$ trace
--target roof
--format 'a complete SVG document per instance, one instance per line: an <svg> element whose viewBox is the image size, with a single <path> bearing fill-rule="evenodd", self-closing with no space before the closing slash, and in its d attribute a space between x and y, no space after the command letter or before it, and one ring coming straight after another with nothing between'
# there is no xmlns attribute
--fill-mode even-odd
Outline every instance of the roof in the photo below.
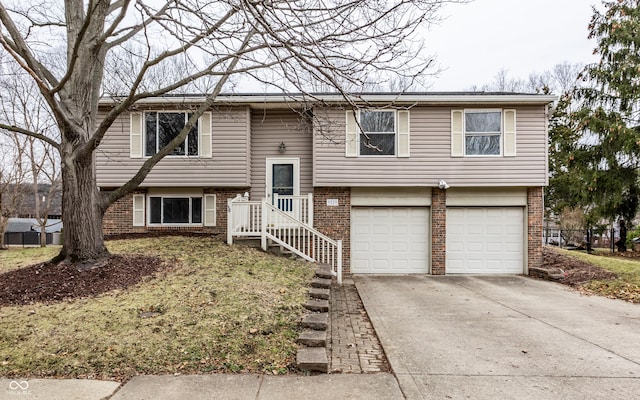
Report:
<svg viewBox="0 0 640 400"><path fill-rule="evenodd" d="M551 95L527 93L493 92L408 92L400 93L380 92L378 93L353 93L348 95L349 101L357 104L432 105L496 104L544 105L557 101L557 96ZM261 93L247 93L245 94L219 94L216 99L216 104L249 105L259 108L281 105L289 105L299 103L311 103L344 104L349 103L342 94L334 93ZM142 99L136 104L196 104L204 102L207 98L205 94L184 94L180 95L167 95ZM121 98L117 97L106 97L100 100L101 105L117 104Z"/></svg>
<svg viewBox="0 0 640 400"><path fill-rule="evenodd" d="M15 216L31 216L35 215L35 197L32 184L20 184L20 188L16 188L14 184L10 184L7 191L2 194L10 198L15 195L19 196L19 205L15 212ZM54 191L49 210L48 211L48 215L61 215L62 211L62 197L61 188ZM40 198L50 196L50 184L39 183L38 186L38 197ZM44 212L44 205L41 205L41 211Z"/></svg>

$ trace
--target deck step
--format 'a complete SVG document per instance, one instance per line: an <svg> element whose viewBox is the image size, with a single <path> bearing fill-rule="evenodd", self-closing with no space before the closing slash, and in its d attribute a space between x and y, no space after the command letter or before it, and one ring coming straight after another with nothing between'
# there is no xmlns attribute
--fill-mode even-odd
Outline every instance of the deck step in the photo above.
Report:
<svg viewBox="0 0 640 400"><path fill-rule="evenodd" d="M315 274L316 277L326 279L331 279L333 276L332 272L330 268L329 268L320 267L316 269Z"/></svg>
<svg viewBox="0 0 640 400"><path fill-rule="evenodd" d="M313 371L327 373L328 371L328 359L325 347L304 347L298 349L297 354L296 361L299 369L307 371Z"/></svg>
<svg viewBox="0 0 640 400"><path fill-rule="evenodd" d="M315 277L311 282L311 286L317 288L324 288L329 289L331 286L332 279L319 278Z"/></svg>
<svg viewBox="0 0 640 400"><path fill-rule="evenodd" d="M305 328L317 330L327 330L329 321L329 316L327 311L323 313L314 313L305 315L302 321L301 326Z"/></svg>
<svg viewBox="0 0 640 400"><path fill-rule="evenodd" d="M305 329L307 330L302 331L298 339L298 343L310 347L325 347L327 342L327 332L323 331L310 329Z"/></svg>
<svg viewBox="0 0 640 400"><path fill-rule="evenodd" d="M309 296L312 298L319 299L328 300L330 296L330 289L320 288L310 288L308 292Z"/></svg>
<svg viewBox="0 0 640 400"><path fill-rule="evenodd" d="M322 312L328 312L329 308L329 304L328 300L308 299L304 304L305 308L311 311Z"/></svg>

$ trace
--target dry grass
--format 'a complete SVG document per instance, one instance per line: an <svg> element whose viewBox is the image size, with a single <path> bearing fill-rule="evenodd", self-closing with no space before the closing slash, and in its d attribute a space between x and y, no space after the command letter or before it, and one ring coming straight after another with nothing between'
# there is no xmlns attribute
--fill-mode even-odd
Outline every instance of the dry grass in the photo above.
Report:
<svg viewBox="0 0 640 400"><path fill-rule="evenodd" d="M29 247L25 248L19 247L11 247L4 250L0 250L0 274L11 270L46 261L52 258L60 252L61 246L47 246L46 248L34 247Z"/></svg>
<svg viewBox="0 0 640 400"><path fill-rule="evenodd" d="M616 273L619 278L612 280L593 280L582 285L581 291L590 294L595 294L607 297L620 299L635 303L640 303L640 259L636 258L627 258L604 255L589 254L582 252L570 251L559 249L561 253L571 256L606 270Z"/></svg>
<svg viewBox="0 0 640 400"><path fill-rule="evenodd" d="M107 243L112 252L156 255L172 262L174 267L126 291L112 292L102 296L55 304L40 304L0 308L0 376L43 377L82 377L108 379L124 379L137 374L233 372L258 372L285 373L294 361L299 320L307 285L313 272L310 264L272 256L253 249L226 245L209 238L171 237L115 241ZM153 312L155 316L141 319L141 312ZM31 259L38 258L29 252Z"/></svg>

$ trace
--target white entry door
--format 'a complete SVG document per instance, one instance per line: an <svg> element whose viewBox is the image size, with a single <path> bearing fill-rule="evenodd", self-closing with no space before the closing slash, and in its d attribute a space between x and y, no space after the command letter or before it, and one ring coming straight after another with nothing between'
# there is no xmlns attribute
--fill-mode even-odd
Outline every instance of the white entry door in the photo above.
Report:
<svg viewBox="0 0 640 400"><path fill-rule="evenodd" d="M299 168L300 162L299 158L267 158L266 163L266 191L265 195L268 200L273 201L274 194L281 196L300 196L300 183ZM278 207L285 211L292 211L293 202L289 201L279 201Z"/></svg>
<svg viewBox="0 0 640 400"><path fill-rule="evenodd" d="M358 273L393 274L398 273L427 273L429 268L429 212L427 207L353 207L351 211L351 272Z"/></svg>

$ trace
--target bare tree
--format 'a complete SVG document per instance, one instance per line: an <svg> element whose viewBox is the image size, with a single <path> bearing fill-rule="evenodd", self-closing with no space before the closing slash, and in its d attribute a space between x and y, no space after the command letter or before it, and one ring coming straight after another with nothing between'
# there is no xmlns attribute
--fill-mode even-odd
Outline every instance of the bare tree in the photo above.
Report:
<svg viewBox="0 0 640 400"><path fill-rule="evenodd" d="M30 161L30 174L32 178L32 190L34 201L34 215L40 231L40 247L46 247L47 241L47 229L49 221L49 215L54 201L61 192L61 176L59 166L59 158L56 151L50 145L41 143L36 138L28 137L28 143L27 154Z"/></svg>
<svg viewBox="0 0 640 400"><path fill-rule="evenodd" d="M14 134L2 134L0 137L0 241L0 247L4 247L4 237L8 226L9 218L16 216L17 211L27 194L24 183L27 179L27 171L23 160L26 159L26 153L27 141L21 136Z"/></svg>
<svg viewBox="0 0 640 400"><path fill-rule="evenodd" d="M60 135L59 140L5 121L0 128L38 138L60 151L62 165L64 241L58 260L88 261L109 256L103 241L102 216L109 205L134 190L161 159L182 143L199 116L208 109L234 76L243 76L284 89L304 90L309 76L349 98L345 86L363 84L382 72L411 77L419 76L431 63L430 57L422 57L422 37L419 26L432 22L441 4L465 0L273 0L269 1L239 0L206 1L202 0L68 0L29 2L0 2L1 45L37 84L41 95L55 119ZM203 103L196 109L180 134L155 155L146 160L140 170L121 187L107 194L96 190L93 153L116 118L140 100L175 92L205 78L212 86ZM169 85L152 79L173 63L184 67ZM98 102L102 96L111 96L114 104L106 114L98 118ZM63 47L62 57L52 56Z"/></svg>
<svg viewBox="0 0 640 400"><path fill-rule="evenodd" d="M14 156L21 169L21 181L16 183L22 187L21 193L24 197L27 187L31 186L30 192L34 202L26 202L28 207L34 207L29 213L34 216L40 229L40 242L42 247L46 246L46 230L49 212L53 201L60 192L61 188L60 163L58 151L50 144L28 135L23 135L10 131L5 131L5 135L11 139L11 145L7 150L17 152ZM4 73L0 80L0 114L3 120L37 133L52 138L59 139L59 132L49 111L35 83L24 70L17 65L11 64L5 67ZM41 188L46 188L44 194Z"/></svg>
<svg viewBox="0 0 640 400"><path fill-rule="evenodd" d="M526 79L510 77L507 69L502 69L496 73L491 82L478 86L474 86L469 89L476 91L520 92L527 93L555 93L559 95L570 93L576 86L578 82L578 77L583 68L583 64L563 62L554 66L549 70L545 70L541 72L532 71Z"/></svg>

